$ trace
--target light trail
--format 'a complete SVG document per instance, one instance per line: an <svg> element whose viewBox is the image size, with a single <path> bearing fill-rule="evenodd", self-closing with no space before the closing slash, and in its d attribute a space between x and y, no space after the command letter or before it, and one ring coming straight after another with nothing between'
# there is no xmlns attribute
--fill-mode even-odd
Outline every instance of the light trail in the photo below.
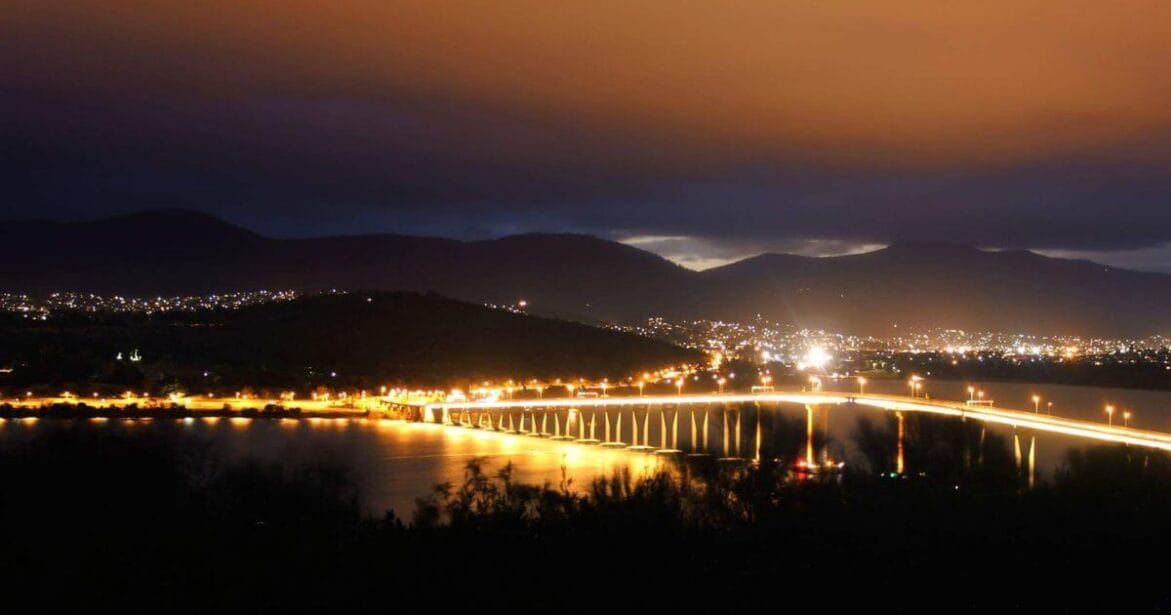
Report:
<svg viewBox="0 0 1171 615"><path fill-rule="evenodd" d="M479 402L439 402L422 405L428 414L437 410L520 410L566 408L596 408L668 405L698 405L756 403L830 405L852 404L890 411L915 412L978 420L988 423L1083 438L1103 442L1126 444L1171 451L1171 433L1160 432L1038 414L1033 412L986 406L975 406L953 401L938 401L887 395L802 392L771 392L751 394L666 395L641 397L558 398Z"/></svg>

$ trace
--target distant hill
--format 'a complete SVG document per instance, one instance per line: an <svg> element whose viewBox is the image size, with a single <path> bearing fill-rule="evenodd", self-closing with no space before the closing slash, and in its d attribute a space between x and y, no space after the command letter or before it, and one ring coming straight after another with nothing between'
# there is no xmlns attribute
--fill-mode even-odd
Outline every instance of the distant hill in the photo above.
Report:
<svg viewBox="0 0 1171 615"><path fill-rule="evenodd" d="M65 314L45 322L25 320L14 316L0 317L0 362L16 369L0 378L0 387L46 385L88 391L87 383L138 386L133 371L157 380L174 377L186 390L224 386L277 386L302 388L319 385L375 386L391 383L464 385L485 378L625 377L647 370L703 360L702 354L646 338L580 324L512 313L431 295L397 292L357 292L314 296L232 310L156 315L123 315ZM136 349L143 355L141 364L115 361L116 355Z"/></svg>
<svg viewBox="0 0 1171 615"><path fill-rule="evenodd" d="M482 241L461 241L387 234L303 239L270 239L193 211L156 211L86 223L0 222L0 290L23 292L72 290L145 296L206 293L266 288L310 291L368 288L433 292L470 301L504 304L526 298L535 312L591 321L641 319L653 315L747 320L759 316L803 326L867 334L889 334L909 326L1113 336L1171 334L1171 276L1122 270L1084 261L1054 259L1023 251L987 252L964 246L933 243L900 243L872 253L823 259L770 253L709 271L695 272L636 248L586 235L529 234Z"/></svg>
<svg viewBox="0 0 1171 615"><path fill-rule="evenodd" d="M977 330L1119 336L1171 333L1171 276L1118 269L1086 261L1050 258L1026 251L984 251L962 245L925 243L898 243L874 252L840 257L816 258L767 254L701 273L712 296L736 296L721 313L731 318L752 318L756 313L814 328L872 333L898 333L898 327L937 327Z"/></svg>
<svg viewBox="0 0 1171 615"><path fill-rule="evenodd" d="M472 301L511 304L523 297L546 313L595 319L634 318L672 308L695 273L648 252L585 235L533 234L470 242L387 234L303 239L269 239L195 211L167 210L83 223L0 222L0 256L8 265L0 269L0 290L24 292L79 291L136 296L195 294L256 289L290 289L306 291L367 288L430 292Z"/></svg>

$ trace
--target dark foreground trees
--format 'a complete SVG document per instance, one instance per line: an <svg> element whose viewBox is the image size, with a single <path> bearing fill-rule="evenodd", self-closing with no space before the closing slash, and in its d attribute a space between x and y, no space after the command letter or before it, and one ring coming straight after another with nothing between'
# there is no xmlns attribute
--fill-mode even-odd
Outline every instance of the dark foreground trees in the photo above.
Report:
<svg viewBox="0 0 1171 615"><path fill-rule="evenodd" d="M1159 608L1168 604L1161 570L1142 563L1171 546L1171 468L1165 456L1122 447L1074 452L1053 483L1025 492L1013 481L986 480L961 474L959 488L939 480L879 479L867 472L820 480L795 480L788 468L773 464L743 468L700 462L643 481L621 475L579 489L572 485L530 486L513 483L508 469L470 463L462 484L441 486L408 520L363 515L356 488L344 468L322 463L285 466L254 462L230 463L198 441L62 429L29 443L0 450L0 581L6 597L36 606L40 613L69 605L92 611L111 606L121 612L572 611L774 611L818 609L989 611L1052 609Z"/></svg>

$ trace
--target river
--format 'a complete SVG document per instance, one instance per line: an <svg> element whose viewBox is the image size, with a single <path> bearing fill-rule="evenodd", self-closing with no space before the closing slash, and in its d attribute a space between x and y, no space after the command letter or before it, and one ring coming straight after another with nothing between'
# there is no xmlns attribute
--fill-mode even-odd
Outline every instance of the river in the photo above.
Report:
<svg viewBox="0 0 1171 615"><path fill-rule="evenodd" d="M662 462L653 455L545 439L428 424L362 419L198 419L68 420L73 428L137 431L175 431L205 440L234 460L249 457L271 461L311 462L321 460L351 468L365 507L374 514L389 509L409 519L416 498L427 495L438 482L460 483L468 460L485 457L490 472L512 461L515 480L526 483L560 485L563 478L571 479L571 488L578 490L598 478L611 477L615 471L628 470L636 477L659 470ZM1116 408L1114 419L1121 422L1124 409L1132 411L1131 426L1171 432L1171 392L1009 383L974 383L1000 406L1031 410L1033 395L1041 395L1040 412L1048 412L1051 401L1055 415L1106 422L1104 408L1108 403ZM1042 476L1052 472L1068 448L1086 443L1067 437L1046 435L1038 438L1037 463ZM55 419L0 420L0 446L42 434ZM878 417L882 411L855 409L830 410L826 424L832 439L847 443L860 414ZM968 398L967 382L925 382L925 393L931 397L960 400ZM867 392L905 394L908 390L905 381L878 381L867 383ZM858 390L854 380L825 382L826 390ZM781 406L766 410L802 417L805 410L797 406ZM659 439L652 420L652 443ZM994 429L1011 436L1011 428ZM751 435L745 435L748 449Z"/></svg>

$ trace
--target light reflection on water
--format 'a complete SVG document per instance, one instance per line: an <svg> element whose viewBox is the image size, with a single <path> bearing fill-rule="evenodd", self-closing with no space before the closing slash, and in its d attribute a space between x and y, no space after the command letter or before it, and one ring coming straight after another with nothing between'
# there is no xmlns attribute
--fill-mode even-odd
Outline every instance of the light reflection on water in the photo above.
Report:
<svg viewBox="0 0 1171 615"><path fill-rule="evenodd" d="M167 430L167 424L175 426L174 432L204 437L231 459L252 457L267 461L336 463L350 469L360 488L364 504L373 513L391 509L408 518L415 508L415 499L430 494L437 483L448 482L457 485L463 480L466 462L475 458L486 458L486 470L493 475L508 462L513 462L513 479L519 483L560 485L563 476L571 481L570 488L580 492L596 478L607 478L626 468L636 477L651 474L660 467L658 458L593 446L479 430L385 420L350 419L264 420L239 417L224 420L207 417L196 420L155 421L153 427L140 420L111 422L107 425L87 421L76 424L85 428L126 429L139 433L142 429ZM38 432L49 420L32 430L37 419L22 419L20 428L0 423L0 443Z"/></svg>
<svg viewBox="0 0 1171 615"><path fill-rule="evenodd" d="M487 459L487 471L493 474L508 462L514 463L513 478L520 483L560 485L563 477L572 481L570 488L580 491L597 478L608 478L618 471L627 470L635 477L644 476L666 467L666 463L654 455L483 430L383 420L317 418L266 420L238 417L227 419L206 417L173 420L81 421L76 424L91 429L163 430L174 424L176 433L203 436L228 457L290 462L333 461L352 470L368 509L375 513L390 509L409 518L416 498L427 495L438 482L461 483L466 462L478 457ZM1103 406L1107 403L1134 411L1133 426L1171 432L1171 393L1052 385L980 384L980 388L999 405L1024 409L1030 408L1032 394L1042 395L1042 412L1052 400L1056 415L1104 422ZM860 416L882 419L882 411L839 408L830 410L826 424L832 440L847 444ZM1065 436L1039 435L1037 460L1040 473L1045 476L1060 462L1067 448L1087 444L1083 441ZM28 418L6 421L0 418L0 442L40 432L51 421ZM928 393L936 398L966 399L967 382L928 382ZM870 381L867 392L902 394L905 381ZM793 404L764 409L803 420L805 410ZM826 390L856 391L854 381L826 382ZM744 438L745 452L751 451L751 431L746 421ZM651 442L658 443L658 421L651 420ZM1011 427L993 429L1011 438Z"/></svg>
<svg viewBox="0 0 1171 615"><path fill-rule="evenodd" d="M1171 391L1138 390L1046 384L965 382L961 381L937 381L926 378L925 393L933 398L962 401L969 398L968 385L985 392L984 400L994 400L997 406L1025 411L1034 410L1032 395L1040 396L1040 413L1048 413L1048 402L1053 402L1052 413L1056 416L1106 423L1105 405L1110 404L1117 408L1114 419L1118 422L1124 408L1133 411L1130 427L1171 432ZM1049 475L1062 461L1068 448L1088 446L1088 441L1076 437L1053 434L1037 434L1037 467L1041 475ZM892 380L870 379L866 385L866 393L908 395L907 379ZM856 420L846 412L831 412L829 430L835 438L849 438ZM856 380L825 381L823 388L830 391L857 392ZM1012 431L1010 427L990 426L990 431L1004 435L1011 444Z"/></svg>

